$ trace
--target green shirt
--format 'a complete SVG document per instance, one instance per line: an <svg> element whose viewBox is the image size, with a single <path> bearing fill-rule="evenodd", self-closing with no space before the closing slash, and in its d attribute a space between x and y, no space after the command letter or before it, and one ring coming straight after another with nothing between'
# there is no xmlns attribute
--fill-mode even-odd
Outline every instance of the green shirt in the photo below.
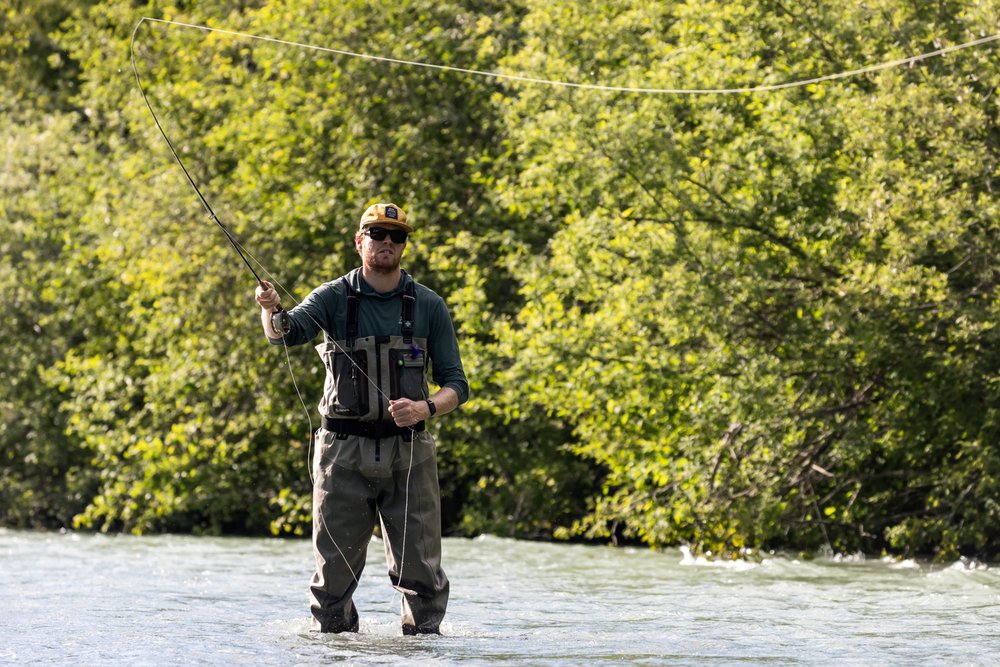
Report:
<svg viewBox="0 0 1000 667"><path fill-rule="evenodd" d="M381 293L376 291L363 279L360 269L355 269L346 275L317 287L301 303L288 312L291 327L284 339L284 344L291 346L305 344L311 340L321 331L330 340L342 340L346 339L348 283L361 295L358 312L358 337L401 335L401 318L402 296L406 282L413 282L415 287L414 322L414 337L426 339L431 367L431 377L438 386L452 388L458 395L460 405L468 399L469 387L463 368L454 327L444 300L432 290L417 282L403 270L400 284L390 292ZM282 339L270 339L271 344L282 345Z"/></svg>

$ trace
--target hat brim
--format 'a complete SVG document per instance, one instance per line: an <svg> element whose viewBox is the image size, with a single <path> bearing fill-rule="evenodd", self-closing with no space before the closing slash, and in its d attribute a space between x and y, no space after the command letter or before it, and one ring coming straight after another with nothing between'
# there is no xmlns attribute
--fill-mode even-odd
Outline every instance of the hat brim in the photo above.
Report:
<svg viewBox="0 0 1000 667"><path fill-rule="evenodd" d="M409 233L413 231L413 229L409 224L403 223L397 220L388 219L378 220L373 219L371 220L366 220L361 222L359 229L360 231L373 226L390 226L402 229Z"/></svg>

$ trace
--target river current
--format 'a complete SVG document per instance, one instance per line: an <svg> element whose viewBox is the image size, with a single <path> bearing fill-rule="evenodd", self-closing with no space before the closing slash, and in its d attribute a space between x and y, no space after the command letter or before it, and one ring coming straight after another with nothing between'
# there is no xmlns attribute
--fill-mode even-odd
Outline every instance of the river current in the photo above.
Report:
<svg viewBox="0 0 1000 667"><path fill-rule="evenodd" d="M444 565L452 584L451 602L441 637L401 637L398 596L388 583L381 545L373 543L356 598L363 620L358 634L323 635L310 631L307 590L312 570L311 546L307 540L34 533L0 530L0 665L402 665L604 665L1000 665L1000 568L965 562L946 565L853 558L795 559L774 554L750 561L720 564L693 558L683 552L528 542L490 537L444 540Z"/></svg>

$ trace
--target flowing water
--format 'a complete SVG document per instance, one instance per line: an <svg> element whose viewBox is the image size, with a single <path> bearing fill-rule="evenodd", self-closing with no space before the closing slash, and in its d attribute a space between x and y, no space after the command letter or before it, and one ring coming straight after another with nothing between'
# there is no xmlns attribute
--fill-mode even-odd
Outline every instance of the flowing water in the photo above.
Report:
<svg viewBox="0 0 1000 667"><path fill-rule="evenodd" d="M444 540L444 565L453 585L451 602L441 637L402 637L398 624L399 597L388 584L381 546L373 543L356 598L363 619L358 634L323 635L310 631L307 592L312 566L310 542L299 540L165 536L142 537L0 531L0 664L125 665L239 665L414 664L592 665L604 663L686 665L983 665L1000 664L1000 568L961 562L946 566L852 558L803 561L773 555L757 562L714 564L695 559L678 550L655 553L645 550L527 542L490 537Z"/></svg>

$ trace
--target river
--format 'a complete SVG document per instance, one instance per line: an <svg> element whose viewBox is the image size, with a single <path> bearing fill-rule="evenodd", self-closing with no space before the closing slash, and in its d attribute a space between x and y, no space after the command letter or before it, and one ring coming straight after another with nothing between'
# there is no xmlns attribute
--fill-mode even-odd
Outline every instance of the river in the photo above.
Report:
<svg viewBox="0 0 1000 667"><path fill-rule="evenodd" d="M682 552L529 542L491 537L444 540L444 564L452 584L451 602L441 637L402 637L398 626L399 597L388 584L381 545L373 544L356 599L363 618L358 634L322 635L309 630L307 591L313 561L308 540L38 533L0 530L0 664L93 665L395 665L399 664L598 665L1000 665L1000 568L965 562L943 566L852 557L807 560L771 555L756 562L710 563Z"/></svg>

